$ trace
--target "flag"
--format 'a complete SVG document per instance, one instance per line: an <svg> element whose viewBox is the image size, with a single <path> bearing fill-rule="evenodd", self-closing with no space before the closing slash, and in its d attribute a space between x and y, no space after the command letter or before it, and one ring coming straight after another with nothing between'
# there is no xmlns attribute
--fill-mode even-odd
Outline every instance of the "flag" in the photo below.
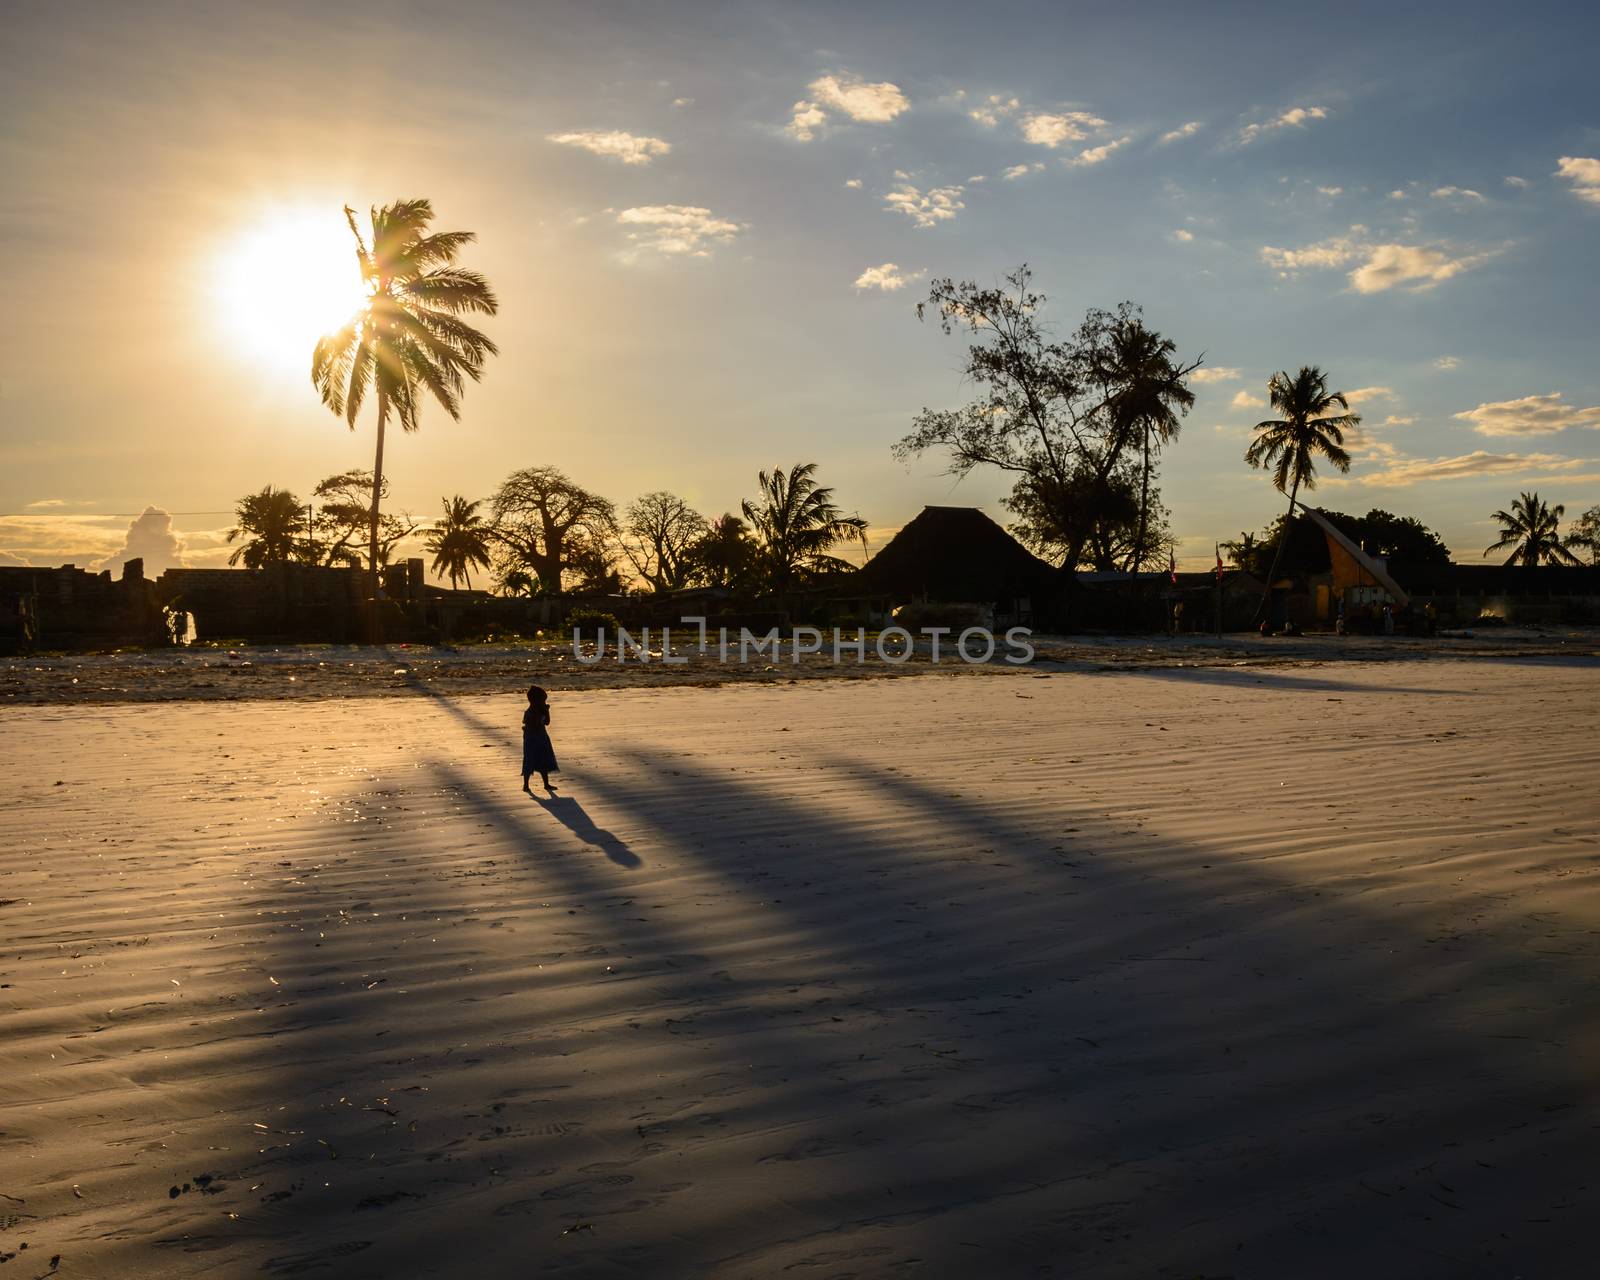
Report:
<svg viewBox="0 0 1600 1280"><path fill-rule="evenodd" d="M1175 558L1175 552L1169 552L1169 572L1171 585L1176 587L1178 583L1177 572Z"/></svg>
<svg viewBox="0 0 1600 1280"><path fill-rule="evenodd" d="M1215 572L1217 580L1220 583L1224 574L1224 567L1220 555L1220 548L1214 545L1214 549L1216 554L1216 561Z"/></svg>

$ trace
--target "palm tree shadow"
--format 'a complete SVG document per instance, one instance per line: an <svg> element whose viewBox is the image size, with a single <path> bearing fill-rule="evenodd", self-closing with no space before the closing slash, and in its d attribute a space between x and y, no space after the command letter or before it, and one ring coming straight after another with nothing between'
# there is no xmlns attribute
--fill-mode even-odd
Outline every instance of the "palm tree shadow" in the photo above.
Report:
<svg viewBox="0 0 1600 1280"><path fill-rule="evenodd" d="M630 849L626 843L611 832L597 826L575 798L568 796L551 795L547 797L534 796L535 801L584 842L602 850L614 864L632 869L642 865L642 859Z"/></svg>

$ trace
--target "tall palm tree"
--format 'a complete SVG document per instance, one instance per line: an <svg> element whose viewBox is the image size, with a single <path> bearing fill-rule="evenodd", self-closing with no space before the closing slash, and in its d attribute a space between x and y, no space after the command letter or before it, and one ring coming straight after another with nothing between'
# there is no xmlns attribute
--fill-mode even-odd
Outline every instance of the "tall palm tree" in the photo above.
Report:
<svg viewBox="0 0 1600 1280"><path fill-rule="evenodd" d="M305 509L292 492L268 486L239 500L236 509L236 526L228 531L227 540L230 544L242 537L246 539L230 556L228 564L235 565L242 561L248 568L258 568L268 563L291 560L297 550L297 539L302 530L301 514Z"/></svg>
<svg viewBox="0 0 1600 1280"><path fill-rule="evenodd" d="M343 415L352 430L370 387L376 398L377 424L369 544L370 591L375 600L378 594L379 522L386 426L391 414L407 432L417 430L422 399L429 394L457 421L466 379L479 380L486 358L498 351L491 339L459 318L465 313L496 314L498 301L482 274L454 265L461 248L476 238L472 232L428 232L435 214L429 200L414 198L370 210L370 240L363 236L351 207L343 209L356 244L356 254L367 295L365 304L338 333L320 339L313 354L311 376L326 406Z"/></svg>
<svg viewBox="0 0 1600 1280"><path fill-rule="evenodd" d="M1326 376L1320 368L1304 366L1292 378L1285 370L1274 374L1268 384L1270 404L1280 417L1259 422L1253 429L1258 433L1243 456L1252 467L1273 469L1274 486L1289 497L1288 512L1267 578L1266 589L1269 593L1288 535L1299 490L1315 488L1315 459L1320 453L1340 472L1348 472L1352 460L1343 446L1343 431L1360 423L1360 416L1350 413L1345 393L1328 391ZM1337 415L1329 412L1336 406L1346 412Z"/></svg>
<svg viewBox="0 0 1600 1280"><path fill-rule="evenodd" d="M489 548L490 528L477 512L480 502L467 500L461 495L442 500L443 517L426 535L426 546L434 555L433 572L447 576L453 589L461 579L471 588L470 570L474 565L487 570L491 563Z"/></svg>
<svg viewBox="0 0 1600 1280"><path fill-rule="evenodd" d="M1563 543L1559 534L1560 523L1564 513L1564 504L1549 506L1535 493L1523 492L1513 503L1510 511L1496 510L1492 517L1501 523L1499 540L1485 550L1485 555L1509 546L1514 548L1504 565L1509 566L1519 563L1530 569L1542 563L1577 565L1582 563Z"/></svg>
<svg viewBox="0 0 1600 1280"><path fill-rule="evenodd" d="M865 521L857 516L843 516L833 500L833 489L816 485L816 463L797 464L787 474L780 468L759 472L760 499L741 503L744 516L750 522L759 541L768 583L782 607L785 593L800 575L854 567L827 554L840 541L854 541L866 548Z"/></svg>
<svg viewBox="0 0 1600 1280"><path fill-rule="evenodd" d="M1138 440L1142 456L1138 528L1129 559L1129 573L1140 571L1146 551L1152 454L1177 437L1181 428L1180 418L1192 407L1195 398L1184 380L1200 362L1185 366L1176 361L1176 343L1147 328L1137 315L1123 315L1114 324L1102 376L1111 390L1108 400L1113 430L1119 442Z"/></svg>

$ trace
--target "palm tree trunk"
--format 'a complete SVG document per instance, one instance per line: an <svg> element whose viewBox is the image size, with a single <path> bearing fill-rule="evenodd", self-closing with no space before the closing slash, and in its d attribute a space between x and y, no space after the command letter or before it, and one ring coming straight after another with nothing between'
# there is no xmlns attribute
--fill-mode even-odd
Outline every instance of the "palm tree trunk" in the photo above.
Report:
<svg viewBox="0 0 1600 1280"><path fill-rule="evenodd" d="M378 394L378 409L375 458L369 532L369 596L375 603L379 597L379 567L378 558L380 510L387 404L385 393L380 387Z"/></svg>
<svg viewBox="0 0 1600 1280"><path fill-rule="evenodd" d="M1271 567L1267 576L1261 603L1256 613L1259 617L1271 593L1272 586L1283 551L1289 537L1298 489L1299 477L1297 476L1292 486L1283 532L1278 541Z"/></svg>
<svg viewBox="0 0 1600 1280"><path fill-rule="evenodd" d="M1147 425L1143 433L1143 449L1140 511L1130 573L1136 575L1142 568L1147 530L1148 499L1150 466L1149 431Z"/></svg>

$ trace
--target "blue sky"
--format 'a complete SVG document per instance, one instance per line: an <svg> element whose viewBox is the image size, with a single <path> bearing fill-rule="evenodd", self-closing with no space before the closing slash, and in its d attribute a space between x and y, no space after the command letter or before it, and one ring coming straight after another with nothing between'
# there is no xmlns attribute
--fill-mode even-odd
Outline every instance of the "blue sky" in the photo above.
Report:
<svg viewBox="0 0 1600 1280"><path fill-rule="evenodd" d="M239 300L218 294L264 226L310 218L343 235L339 206L428 194L445 225L479 232L468 260L495 280L504 306L492 329L503 350L457 425L436 412L389 453L395 503L430 516L444 493L484 496L511 468L551 463L618 501L670 487L709 513L736 507L759 468L809 459L881 536L929 502L972 502L998 515L1004 480L978 473L955 487L933 457L905 468L888 451L920 408L959 402L959 345L911 314L931 274L990 279L1027 260L1060 327L1127 298L1214 374L1164 462L1162 483L1184 559L1209 563L1211 543L1271 519L1282 500L1240 460L1270 372L1316 362L1367 420L1352 476L1317 490L1324 505L1418 514L1468 560L1494 539L1488 513L1530 486L1574 513L1600 500L1600 378L1594 364L1600 193L1599 19L1591 6L1349 5L1297 12L1280 5L545 4L389 5L13 5L0 70L5 131L0 221L13 249L0 356L0 558L84 563L133 549L215 563L233 500L268 481L306 491L323 474L370 462L370 423L352 436L314 399L301 357L267 359L237 328ZM306 292L289 270L263 272L248 298ZM161 511L124 546L128 516L149 506Z"/></svg>

